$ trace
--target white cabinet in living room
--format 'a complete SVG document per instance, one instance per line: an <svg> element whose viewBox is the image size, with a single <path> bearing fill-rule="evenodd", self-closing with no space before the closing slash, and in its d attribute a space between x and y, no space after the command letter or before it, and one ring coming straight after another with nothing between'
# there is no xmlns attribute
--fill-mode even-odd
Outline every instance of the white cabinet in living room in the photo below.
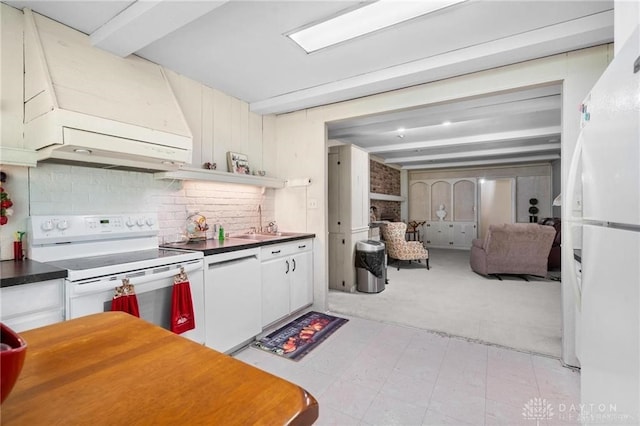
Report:
<svg viewBox="0 0 640 426"><path fill-rule="evenodd" d="M349 292L355 291L356 285L355 267L352 260L354 255L356 241L366 240L368 236L370 219L369 210L369 154L360 148L350 145L330 146L328 157L328 187L329 253L329 288ZM335 249L341 251L341 256L336 256Z"/></svg>
<svg viewBox="0 0 640 426"><path fill-rule="evenodd" d="M261 249L262 296L262 327L267 326L306 306L310 305L313 301L313 262L312 239L306 239L287 243L277 244L266 246Z"/></svg>
<svg viewBox="0 0 640 426"><path fill-rule="evenodd" d="M3 287L0 292L1 298L1 321L18 333L27 330L64 321L64 280L60 279L51 280L7 287Z"/></svg>
<svg viewBox="0 0 640 426"><path fill-rule="evenodd" d="M477 232L477 227L475 223L454 223L453 226L452 245L455 247L470 248L472 244L472 240L476 238Z"/></svg>
<svg viewBox="0 0 640 426"><path fill-rule="evenodd" d="M475 222L457 222L438 221L434 222L426 222L425 229L426 234L424 239L427 247L466 249L470 249L473 240L477 234L477 226Z"/></svg>
<svg viewBox="0 0 640 426"><path fill-rule="evenodd" d="M433 222L425 224L426 230L426 237L425 235L426 244L432 246L448 246L451 241L451 224L446 222Z"/></svg>

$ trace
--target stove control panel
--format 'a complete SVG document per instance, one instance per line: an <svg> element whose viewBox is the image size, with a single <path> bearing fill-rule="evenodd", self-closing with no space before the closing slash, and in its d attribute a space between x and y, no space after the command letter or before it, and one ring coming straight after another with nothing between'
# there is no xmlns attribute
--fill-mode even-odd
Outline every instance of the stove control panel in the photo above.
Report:
<svg viewBox="0 0 640 426"><path fill-rule="evenodd" d="M159 230L157 217L157 213L149 213L139 214L79 215L30 216L28 220L28 238L31 244L51 244L63 242L88 241L98 241L108 239L153 236L158 234Z"/></svg>

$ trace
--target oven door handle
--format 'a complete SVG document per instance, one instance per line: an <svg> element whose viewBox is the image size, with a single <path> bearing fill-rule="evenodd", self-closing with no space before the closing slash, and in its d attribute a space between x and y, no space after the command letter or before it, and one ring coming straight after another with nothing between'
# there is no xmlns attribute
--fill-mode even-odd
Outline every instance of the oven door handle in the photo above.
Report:
<svg viewBox="0 0 640 426"><path fill-rule="evenodd" d="M183 267L186 273L192 272L198 270L203 270L203 264L201 260L176 267L164 272L157 273L136 277L136 276L129 278L129 282L135 286L153 281L161 280L175 276L180 273L180 268ZM112 289L121 284L121 279L125 278L126 274L116 280L113 280L97 282L88 282L74 286L73 293L74 295L89 293L94 293Z"/></svg>

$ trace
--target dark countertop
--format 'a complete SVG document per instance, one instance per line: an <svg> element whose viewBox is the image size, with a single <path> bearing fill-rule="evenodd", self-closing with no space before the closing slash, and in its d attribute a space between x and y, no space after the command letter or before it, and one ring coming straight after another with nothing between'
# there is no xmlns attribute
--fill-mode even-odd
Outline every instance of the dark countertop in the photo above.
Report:
<svg viewBox="0 0 640 426"><path fill-rule="evenodd" d="M26 259L22 261L9 260L0 262L1 267L0 274L0 287L6 287L68 277L67 270L32 260ZM259 240L229 237L222 241L215 239L185 243L166 244L162 247L185 250L202 251L205 256L264 246L310 238L315 238L315 234L305 233L292 233L285 236L268 240Z"/></svg>
<svg viewBox="0 0 640 426"><path fill-rule="evenodd" d="M0 262L0 287L6 287L63 278L67 278L67 270L58 268L47 264L27 259L20 261L9 260Z"/></svg>
<svg viewBox="0 0 640 426"><path fill-rule="evenodd" d="M180 243L166 244L161 247L172 248L184 250L202 251L206 256L241 250L293 241L310 238L315 238L315 234L305 233L298 233L267 240L228 237L221 241L215 239L211 239L200 241L194 241L186 243Z"/></svg>

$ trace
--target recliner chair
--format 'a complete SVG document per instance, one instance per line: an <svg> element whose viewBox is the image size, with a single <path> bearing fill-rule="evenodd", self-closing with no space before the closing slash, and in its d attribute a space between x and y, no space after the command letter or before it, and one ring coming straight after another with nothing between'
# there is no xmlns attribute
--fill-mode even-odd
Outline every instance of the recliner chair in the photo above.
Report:
<svg viewBox="0 0 640 426"><path fill-rule="evenodd" d="M561 270L561 220L558 218L546 218L539 222L542 225L554 226L556 233L549 255L548 260L548 270Z"/></svg>
<svg viewBox="0 0 640 426"><path fill-rule="evenodd" d="M545 277L547 273L547 263L550 250L556 233L553 227L530 223L490 225L484 240L475 238L472 243L470 261L471 269L480 275L494 275L501 279L499 274L523 276L529 275Z"/></svg>

